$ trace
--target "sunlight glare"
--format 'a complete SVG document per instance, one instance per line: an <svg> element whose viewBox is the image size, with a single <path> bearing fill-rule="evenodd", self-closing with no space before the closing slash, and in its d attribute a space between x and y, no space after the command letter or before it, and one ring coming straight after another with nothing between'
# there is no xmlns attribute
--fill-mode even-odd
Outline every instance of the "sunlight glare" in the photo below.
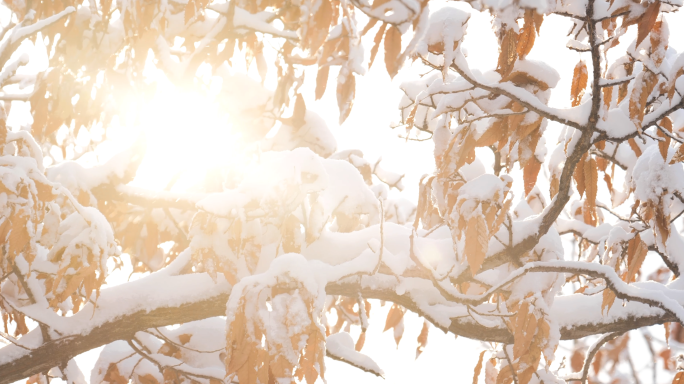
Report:
<svg viewBox="0 0 684 384"><path fill-rule="evenodd" d="M178 177L175 187L179 189L187 189L202 183L208 173L219 167L239 167L241 160L239 153L238 138L232 130L226 114L221 112L212 94L181 91L167 80L158 82L156 94L140 113L138 132L144 132L146 143L146 155L132 184L139 187L159 189L164 188L169 181Z"/></svg>

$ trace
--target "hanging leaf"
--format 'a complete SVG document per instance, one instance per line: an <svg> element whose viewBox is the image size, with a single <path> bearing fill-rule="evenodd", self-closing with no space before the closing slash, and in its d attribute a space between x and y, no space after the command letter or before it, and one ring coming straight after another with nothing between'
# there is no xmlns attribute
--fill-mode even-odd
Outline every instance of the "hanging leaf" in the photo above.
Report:
<svg viewBox="0 0 684 384"><path fill-rule="evenodd" d="M386 31L384 40L385 60L386 70L392 79L397 74L401 64L400 62L401 54L401 33L396 26L393 25Z"/></svg>
<svg viewBox="0 0 684 384"><path fill-rule="evenodd" d="M379 49L380 44L386 28L388 24L387 23L383 23L380 27L376 34L374 38L374 42L370 52L370 59L368 67L370 69L374 61L376 55Z"/></svg>
<svg viewBox="0 0 684 384"><path fill-rule="evenodd" d="M316 80L315 99L318 100L322 98L325 92L327 85L329 75L330 65L324 65L318 69Z"/></svg>
<svg viewBox="0 0 684 384"><path fill-rule="evenodd" d="M537 160L536 156L532 156L523 169L524 186L525 190L525 195L528 195L532 190L536 184L537 179L542 163L538 160Z"/></svg>
<svg viewBox="0 0 684 384"><path fill-rule="evenodd" d="M679 77L683 75L684 75L684 68L680 68L673 77L674 78L670 79L670 84L667 95L670 100L672 100L674 96L676 89L676 82Z"/></svg>
<svg viewBox="0 0 684 384"><path fill-rule="evenodd" d="M614 87L604 87L603 89L602 87L603 101L603 117L602 117L604 121L607 119L608 115L607 113L609 110L612 102L613 94Z"/></svg>
<svg viewBox="0 0 684 384"><path fill-rule="evenodd" d="M640 270L644 260L648 252L648 246L643 242L638 233L634 238L629 241L628 246L628 271L626 277L626 283L634 282L637 274Z"/></svg>
<svg viewBox="0 0 684 384"><path fill-rule="evenodd" d="M601 308L601 312L607 314L614 303L616 297L615 293L612 289L606 288L603 291L602 301Z"/></svg>
<svg viewBox="0 0 684 384"><path fill-rule="evenodd" d="M544 14L540 13L539 13L535 10L533 14L534 22L536 31L539 36L540 33L540 29L544 19Z"/></svg>
<svg viewBox="0 0 684 384"><path fill-rule="evenodd" d="M658 144L660 153L664 161L667 161L668 151L671 141L670 136L665 133L660 129L657 129L657 136L663 140L658 142ZM666 130L672 135L672 123L669 117L666 117L660 121L659 126Z"/></svg>
<svg viewBox="0 0 684 384"><path fill-rule="evenodd" d="M404 312L401 306L396 304L393 304L388 313L386 320L385 326L383 332L388 330L397 326L404 316Z"/></svg>
<svg viewBox="0 0 684 384"><path fill-rule="evenodd" d="M473 384L478 384L478 380L480 373L482 369L483 359L486 351L482 351L479 356L478 361L474 369L473 382Z"/></svg>
<svg viewBox="0 0 684 384"><path fill-rule="evenodd" d="M632 121L640 134L642 129L641 126L645 113L648 98L658 82L658 76L646 68L640 73L634 81L634 87L630 96L629 105L629 113L631 121Z"/></svg>
<svg viewBox="0 0 684 384"><path fill-rule="evenodd" d="M597 195L598 181L598 169L596 161L593 157L587 157L583 165L584 171L584 179L586 196L586 200L589 205L594 209Z"/></svg>
<svg viewBox="0 0 684 384"><path fill-rule="evenodd" d="M504 78L511 72L517 59L517 54L518 34L511 29L507 29L504 33L504 35L500 43L500 50L498 59L497 72Z"/></svg>
<svg viewBox="0 0 684 384"><path fill-rule="evenodd" d="M646 10L640 17L638 21L638 34L636 42L637 49L641 43L649 34L653 28L656 22L660 9L660 1L656 0L648 6Z"/></svg>
<svg viewBox="0 0 684 384"><path fill-rule="evenodd" d="M684 371L678 371L675 375L673 379L672 384L684 384Z"/></svg>
<svg viewBox="0 0 684 384"><path fill-rule="evenodd" d="M371 17L366 25L363 29L360 34L361 36L365 36L379 21L379 19Z"/></svg>
<svg viewBox="0 0 684 384"><path fill-rule="evenodd" d="M485 257L488 247L489 237L486 223L484 219L481 215L473 215L468 220L466 230L465 252L470 268L471 273L474 277L480 269Z"/></svg>
<svg viewBox="0 0 684 384"><path fill-rule="evenodd" d="M580 60L574 69L573 73L573 77L571 87L571 103L573 107L578 106L581 102L581 100L588 82L588 70L586 64L583 60Z"/></svg>
<svg viewBox="0 0 684 384"><path fill-rule="evenodd" d="M189 0L186 5L185 7L184 14L184 23L187 24L193 19L196 13L196 5L195 0Z"/></svg>
<svg viewBox="0 0 684 384"><path fill-rule="evenodd" d="M418 345L416 351L416 359L421 355L425 348L427 344L428 339L429 325L427 321L424 321L423 324L421 331L417 339Z"/></svg>
<svg viewBox="0 0 684 384"><path fill-rule="evenodd" d="M361 333L355 345L355 350L357 351L361 351L365 343L366 333L367 332L361 332Z"/></svg>
<svg viewBox="0 0 684 384"><path fill-rule="evenodd" d="M533 47L535 40L535 23L533 14L536 12L532 10L527 8L524 17L524 24L520 32L516 50L519 58L522 59L530 52Z"/></svg>
<svg viewBox="0 0 684 384"><path fill-rule="evenodd" d="M342 124L348 117L351 111L355 94L355 78L353 73L344 67L338 77L336 97L337 96L338 109L340 110L339 124ZM342 72L347 72L343 76Z"/></svg>

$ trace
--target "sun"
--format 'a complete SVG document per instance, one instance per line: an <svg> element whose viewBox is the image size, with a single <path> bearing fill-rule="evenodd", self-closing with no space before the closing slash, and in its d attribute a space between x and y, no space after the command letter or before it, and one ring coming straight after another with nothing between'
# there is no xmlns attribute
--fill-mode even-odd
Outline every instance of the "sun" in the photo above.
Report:
<svg viewBox="0 0 684 384"><path fill-rule="evenodd" d="M217 101L217 92L207 91L203 92L182 90L166 79L160 79L157 83L157 89L151 101L137 110L136 129L132 131L142 135L146 143L145 156L131 185L154 189L169 188L172 181L174 189L188 190L205 182L210 173L220 168L239 167L244 161L241 155L240 140L239 135L235 132L228 116ZM219 77L211 81L221 81Z"/></svg>

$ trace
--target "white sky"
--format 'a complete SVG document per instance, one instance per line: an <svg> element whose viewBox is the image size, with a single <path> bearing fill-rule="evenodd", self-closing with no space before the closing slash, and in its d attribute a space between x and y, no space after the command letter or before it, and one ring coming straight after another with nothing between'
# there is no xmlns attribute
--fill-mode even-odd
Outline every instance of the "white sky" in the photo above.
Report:
<svg viewBox="0 0 684 384"><path fill-rule="evenodd" d="M356 97L351 115L342 126L337 126L338 114L333 82L322 100L314 102L312 97L316 71L309 71L302 92L307 97L307 106L324 117L338 140L338 149L359 148L371 162L382 155L384 167L397 172L406 172L404 183L406 190L402 195L415 203L417 195L417 184L422 174L433 172L432 142L408 142L396 136L406 133L400 128L391 131L388 124L399 119L397 107L401 94L399 84L426 69L405 68L392 82L385 71L381 48L372 69L363 77L357 76ZM431 328L428 345L424 353L415 361L416 338L421 329L422 319L410 313L405 316L405 332L399 348L395 347L392 331L381 334L389 304L381 308L375 301L371 313L370 326L363 352L372 357L386 372L386 380L381 379L338 362L326 359L328 384L369 383L415 384L420 383L471 383L474 366L482 346L479 342L444 334L435 328ZM570 22L561 16L546 17L534 48L527 58L546 61L554 66L561 75L561 80L553 93L551 104L558 106L568 106L572 71L579 59L579 53L564 48ZM496 65L498 55L495 37L490 27L488 16L472 10L467 5L463 7L472 13L464 46L468 50L470 67L482 70L493 69ZM681 13L667 16L670 29L670 46L681 52L684 47L684 18ZM98 354L97 350L78 356L77 361L87 378ZM559 127L550 123L546 135L548 144L555 145ZM478 153L487 167L492 167L484 151ZM374 32L365 37L366 48L370 49ZM178 145L178 138L169 137L169 145ZM355 339L360 331L352 328L352 334ZM657 265L650 255L647 264ZM647 364L637 359L638 367ZM631 40L622 38L623 45ZM645 354L643 346L637 346ZM557 366L561 353L553 367ZM331 83L335 79L331 73ZM520 189L515 194L521 196Z"/></svg>

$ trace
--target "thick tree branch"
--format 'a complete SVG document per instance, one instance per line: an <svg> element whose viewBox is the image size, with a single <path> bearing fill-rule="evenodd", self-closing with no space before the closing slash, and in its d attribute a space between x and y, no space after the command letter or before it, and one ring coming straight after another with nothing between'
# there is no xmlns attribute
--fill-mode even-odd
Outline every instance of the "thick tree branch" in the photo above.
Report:
<svg viewBox="0 0 684 384"><path fill-rule="evenodd" d="M28 351L12 345L0 349L0 384L7 384L49 369L82 353L117 340L130 340L137 331L193 321L225 314L225 305L228 299L230 287L213 295L179 305L168 304L168 297L147 298L147 302L156 303L153 307L126 313L103 322L96 319L89 323L79 325L79 333L34 346ZM394 287L370 288L362 283L363 279L355 277L340 283L331 283L326 288L327 294L357 297L360 293L364 298L387 300L401 305L425 317L443 331L470 338L495 342L512 343L513 337L503 323L496 327L486 327L467 317L454 317L447 328L437 319L433 318L425 308L412 299L410 293L399 295ZM674 315L655 309L646 312L636 303L628 303L625 307L617 306L611 310L611 316L601 317L588 312L586 318L568 323L561 317L560 331L562 339L575 339L596 334L625 331L676 320ZM593 308L599 313L601 295L591 296L574 295L567 300L590 300L583 308ZM568 305L561 296L553 307L561 309ZM558 272L558 267L541 267L539 271ZM39 330L35 330L25 337L30 341ZM617 297L628 297L619 293ZM63 320L68 323L69 318Z"/></svg>

